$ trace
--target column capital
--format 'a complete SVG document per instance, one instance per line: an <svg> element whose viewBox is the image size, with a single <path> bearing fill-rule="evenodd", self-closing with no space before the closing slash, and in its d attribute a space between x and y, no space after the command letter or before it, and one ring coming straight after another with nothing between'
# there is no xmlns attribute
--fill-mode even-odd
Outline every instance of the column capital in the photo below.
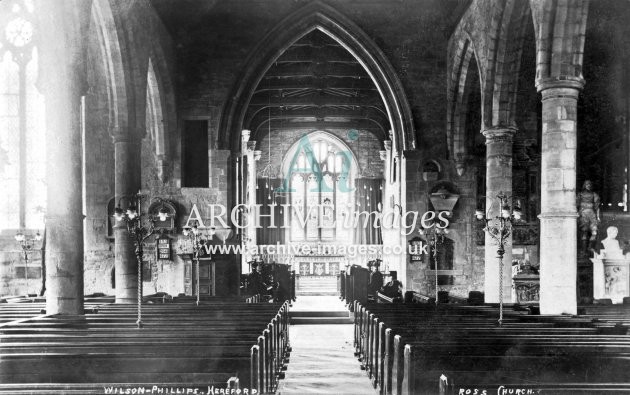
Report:
<svg viewBox="0 0 630 395"><path fill-rule="evenodd" d="M255 151L256 143L256 141L247 141L246 146L246 152L247 154L252 153Z"/></svg>
<svg viewBox="0 0 630 395"><path fill-rule="evenodd" d="M546 212L539 213L538 218L542 220L547 219L565 219L578 218L579 214L575 211L546 211Z"/></svg>
<svg viewBox="0 0 630 395"><path fill-rule="evenodd" d="M489 142L496 142L501 141L512 142L513 138L517 131L516 127L507 126L509 127L495 127L484 129L482 133L486 139L486 144Z"/></svg>
<svg viewBox="0 0 630 395"><path fill-rule="evenodd" d="M577 91L576 93L582 90L585 84L585 80L581 77L565 76L559 76L557 77L552 77L537 79L536 84L537 91L545 95L545 91L552 89L562 89L573 90Z"/></svg>
<svg viewBox="0 0 630 395"><path fill-rule="evenodd" d="M386 151L391 151L392 149L392 141L390 140L385 140L383 143Z"/></svg>
<svg viewBox="0 0 630 395"><path fill-rule="evenodd" d="M119 143L139 143L141 139L140 137L134 134L126 133L119 131L111 134L111 136L114 144Z"/></svg>
<svg viewBox="0 0 630 395"><path fill-rule="evenodd" d="M387 158L387 150L380 150L379 152L379 156L381 160L385 161Z"/></svg>
<svg viewBox="0 0 630 395"><path fill-rule="evenodd" d="M261 157L262 151L260 150L255 150L253 151L254 159L255 161L259 161Z"/></svg>
<svg viewBox="0 0 630 395"><path fill-rule="evenodd" d="M251 131L246 129L245 129L241 131L242 139L243 143L247 143L249 140L251 135Z"/></svg>

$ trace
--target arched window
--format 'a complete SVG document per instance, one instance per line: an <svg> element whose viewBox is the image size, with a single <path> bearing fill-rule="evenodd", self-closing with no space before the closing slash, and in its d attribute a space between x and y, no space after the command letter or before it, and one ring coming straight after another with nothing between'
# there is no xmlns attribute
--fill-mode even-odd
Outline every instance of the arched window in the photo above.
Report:
<svg viewBox="0 0 630 395"><path fill-rule="evenodd" d="M310 241L314 242L339 241L352 241L352 229L344 226L344 220L353 210L354 196L352 184L356 166L353 155L343 143L333 136L322 132L315 132L305 136L286 154L284 172L289 184L289 201L292 209L289 241Z"/></svg>
<svg viewBox="0 0 630 395"><path fill-rule="evenodd" d="M33 229L42 228L46 203L45 157L46 157L45 140L44 98L36 88L38 69L37 31L35 23L33 2L28 0L5 0L0 3L0 201L4 202L0 207L0 229L28 228Z"/></svg>

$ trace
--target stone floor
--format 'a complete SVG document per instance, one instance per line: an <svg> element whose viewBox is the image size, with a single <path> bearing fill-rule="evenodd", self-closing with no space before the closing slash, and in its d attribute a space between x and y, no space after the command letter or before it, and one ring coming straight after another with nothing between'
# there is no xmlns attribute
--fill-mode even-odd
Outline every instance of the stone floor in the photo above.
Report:
<svg viewBox="0 0 630 395"><path fill-rule="evenodd" d="M363 394L373 395L377 393L366 374L360 368L360 364L354 356L353 341L353 326L349 324L337 324L335 325L296 325L290 327L290 338L292 351L285 379L281 380L277 393L281 395L316 394L354 395ZM310 297L299 297L291 310L295 311L338 311L345 308L338 297L324 296L314 296Z"/></svg>

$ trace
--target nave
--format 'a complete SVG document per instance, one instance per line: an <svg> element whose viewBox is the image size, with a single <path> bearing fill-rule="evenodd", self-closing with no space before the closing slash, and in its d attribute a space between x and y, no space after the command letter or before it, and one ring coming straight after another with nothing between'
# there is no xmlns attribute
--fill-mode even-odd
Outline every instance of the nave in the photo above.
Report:
<svg viewBox="0 0 630 395"><path fill-rule="evenodd" d="M0 276L0 390L5 394L166 393L270 393L489 394L505 388L535 393L630 393L630 368L627 337L630 296L630 45L630 2L621 0L4 0L0 2L0 204Z"/></svg>
<svg viewBox="0 0 630 395"><path fill-rule="evenodd" d="M136 307L108 303L108 299L86 301L86 315L74 318L45 315L45 305L27 298L10 300L0 305L0 394L188 393L206 394L221 390L274 394L427 394L496 393L501 389L521 390L545 394L616 394L630 391L627 373L630 361L630 305L581 306L579 315L540 316L534 311L512 304L504 306L501 324L499 306L454 299L437 303L420 294L407 295L406 303L390 303L380 292L376 299L361 299L362 290L355 287L353 300L342 296L303 296L296 301L280 303L261 303L258 296L238 300L234 298L203 298L198 306L193 298L164 297L145 301L142 311L142 327L138 328Z"/></svg>

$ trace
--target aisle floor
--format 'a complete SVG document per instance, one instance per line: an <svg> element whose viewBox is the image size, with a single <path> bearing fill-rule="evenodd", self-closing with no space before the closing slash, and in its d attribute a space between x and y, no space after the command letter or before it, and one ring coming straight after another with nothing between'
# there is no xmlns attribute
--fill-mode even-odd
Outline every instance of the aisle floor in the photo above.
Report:
<svg viewBox="0 0 630 395"><path fill-rule="evenodd" d="M277 393L281 395L321 394L342 395L372 395L377 394L365 372L360 369L360 364L354 355L353 342L353 324L337 324L335 325L291 325L289 333L292 350L285 379L280 381ZM337 296L301 296L293 306L292 311L334 311L347 310Z"/></svg>

